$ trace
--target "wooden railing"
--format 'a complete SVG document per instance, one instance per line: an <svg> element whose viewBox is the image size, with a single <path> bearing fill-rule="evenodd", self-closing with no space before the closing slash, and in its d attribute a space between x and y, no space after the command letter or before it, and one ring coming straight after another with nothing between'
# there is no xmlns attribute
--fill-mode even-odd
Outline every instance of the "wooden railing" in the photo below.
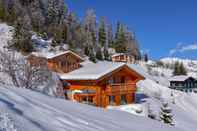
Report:
<svg viewBox="0 0 197 131"><path fill-rule="evenodd" d="M110 95L117 94L132 93L136 91L136 84L132 83L117 83L115 84L111 84L107 86L106 90L106 94Z"/></svg>

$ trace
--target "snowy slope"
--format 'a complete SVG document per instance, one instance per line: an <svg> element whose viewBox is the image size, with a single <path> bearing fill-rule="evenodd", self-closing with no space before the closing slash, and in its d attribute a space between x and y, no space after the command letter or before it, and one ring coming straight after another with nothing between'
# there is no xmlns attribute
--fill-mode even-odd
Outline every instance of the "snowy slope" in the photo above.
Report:
<svg viewBox="0 0 197 131"><path fill-rule="evenodd" d="M181 62L182 62L188 71L188 75L192 76L197 78L197 60L193 60L187 59L176 58L166 57L167 58L162 58L161 61L166 64L172 64L176 62L176 61Z"/></svg>
<svg viewBox="0 0 197 131"><path fill-rule="evenodd" d="M142 108L146 108L147 104L149 103L154 112L158 115L156 116L159 117L160 108L163 101L167 101L172 109L172 111L174 115L175 127L179 128L186 131L195 131L197 128L197 124L196 126L197 120L197 94L193 93L186 93L178 91L175 91L168 88L169 82L169 80L168 80L171 75L172 70L161 67L153 67L151 61L151 65L147 63L143 65L142 63L141 66L141 72L142 70L147 74L146 76L146 80L142 81L139 82L138 85L143 93L147 94L149 98L145 98L141 104ZM151 72L152 73L148 72L147 66L151 66ZM190 70L190 73L195 73L193 74L197 75L194 70ZM187 61L183 61L185 65L187 65ZM172 104L174 100L175 104ZM173 93L173 96L170 95ZM195 63L195 61L192 62ZM195 67L192 68L195 69Z"/></svg>
<svg viewBox="0 0 197 131"><path fill-rule="evenodd" d="M147 118L136 116L124 112L118 111L109 111L102 109L86 105L70 102L62 99L58 99L54 98L35 92L29 90L12 88L6 88L1 86L0 91L0 106L1 112L7 113L13 119L14 127L19 131L80 131L126 131L131 130L144 131L148 130L153 131L171 131L180 130L180 129L161 124L160 122L150 120ZM7 124L8 123L12 124L8 120Z"/></svg>

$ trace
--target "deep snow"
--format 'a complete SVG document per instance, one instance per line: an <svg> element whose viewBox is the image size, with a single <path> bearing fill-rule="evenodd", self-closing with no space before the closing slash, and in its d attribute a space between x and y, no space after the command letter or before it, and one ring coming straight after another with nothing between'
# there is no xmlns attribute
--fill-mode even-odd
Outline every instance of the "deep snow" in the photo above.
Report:
<svg viewBox="0 0 197 131"><path fill-rule="evenodd" d="M180 130L180 129L166 125L159 123L161 122L151 120L147 118L133 115L128 113L119 111L102 109L90 106L77 103L70 102L63 99L59 99L44 95L40 93L29 90L17 88L6 88L2 85L0 88L0 109L6 111L11 117L14 121L14 124L18 131L79 131L124 131L133 130L144 131L148 130L153 131L158 131L158 129L161 131L171 131Z"/></svg>

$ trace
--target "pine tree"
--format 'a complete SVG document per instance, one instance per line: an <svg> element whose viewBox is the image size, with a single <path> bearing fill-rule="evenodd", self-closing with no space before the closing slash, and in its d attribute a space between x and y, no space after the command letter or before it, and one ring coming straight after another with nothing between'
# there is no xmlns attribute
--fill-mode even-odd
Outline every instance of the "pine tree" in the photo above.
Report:
<svg viewBox="0 0 197 131"><path fill-rule="evenodd" d="M175 62L173 74L174 76L179 75L187 75L187 71L183 64L184 63L181 63L177 61L178 62Z"/></svg>
<svg viewBox="0 0 197 131"><path fill-rule="evenodd" d="M90 49L89 60L95 63L97 62L94 52L93 48L91 47Z"/></svg>
<svg viewBox="0 0 197 131"><path fill-rule="evenodd" d="M160 113L160 117L161 121L167 124L174 125L173 120L172 110L171 109L168 105L168 103L164 102L162 105Z"/></svg>
<svg viewBox="0 0 197 131"><path fill-rule="evenodd" d="M5 9L3 5L3 3L4 2L0 1L0 20L4 21L5 19L6 13Z"/></svg>
<svg viewBox="0 0 197 131"><path fill-rule="evenodd" d="M186 69L181 61L180 65L179 69L180 67L180 74L183 75L187 75L187 73Z"/></svg>
<svg viewBox="0 0 197 131"><path fill-rule="evenodd" d="M108 60L106 61L110 60L110 56L108 50L106 49L105 48L103 54L104 52L104 60Z"/></svg>
<svg viewBox="0 0 197 131"><path fill-rule="evenodd" d="M178 61L176 61L174 67L173 75L176 76L176 75L180 75L180 70L179 65L180 65Z"/></svg>
<svg viewBox="0 0 197 131"><path fill-rule="evenodd" d="M58 15L58 4L57 6L58 2L57 0L50 0L48 1L47 14L47 25L54 24L56 24L58 20L58 17L57 19Z"/></svg>
<svg viewBox="0 0 197 131"><path fill-rule="evenodd" d="M84 54L87 56L91 55L90 54L90 50L88 46L85 46L84 50Z"/></svg>
<svg viewBox="0 0 197 131"><path fill-rule="evenodd" d="M108 28L107 35L108 36L107 39L108 43L107 41L109 47L112 48L114 47L113 36L113 31L112 24L108 25L108 26L107 30Z"/></svg>
<svg viewBox="0 0 197 131"><path fill-rule="evenodd" d="M98 48L96 53L96 57L97 59L102 61L103 59L103 54L101 48Z"/></svg>
<svg viewBox="0 0 197 131"><path fill-rule="evenodd" d="M144 55L144 61L147 62L148 62L148 54L146 52Z"/></svg>
<svg viewBox="0 0 197 131"><path fill-rule="evenodd" d="M115 37L115 49L117 53L123 53L127 52L127 45L126 41L127 43L126 38L125 26L122 24L118 22L117 25L117 27Z"/></svg>
<svg viewBox="0 0 197 131"><path fill-rule="evenodd" d="M88 42L92 42L88 44L90 44L90 45L95 47L99 46L97 44L97 30L96 21L96 17L95 13L93 9L88 9L86 12L86 13L83 25L84 28L86 33L87 33L88 38L89 41L90 39L92 40Z"/></svg>
<svg viewBox="0 0 197 131"><path fill-rule="evenodd" d="M34 49L33 45L31 41L31 35L29 31L30 30L28 16L24 16L24 18L18 18L16 22L15 23L14 27L14 32L12 44L11 46L18 50L18 51L27 52L27 53L33 51Z"/></svg>
<svg viewBox="0 0 197 131"><path fill-rule="evenodd" d="M106 18L102 17L100 23L98 35L99 39L98 37L99 41L99 43L101 47L104 47L106 43L106 26L105 19Z"/></svg>

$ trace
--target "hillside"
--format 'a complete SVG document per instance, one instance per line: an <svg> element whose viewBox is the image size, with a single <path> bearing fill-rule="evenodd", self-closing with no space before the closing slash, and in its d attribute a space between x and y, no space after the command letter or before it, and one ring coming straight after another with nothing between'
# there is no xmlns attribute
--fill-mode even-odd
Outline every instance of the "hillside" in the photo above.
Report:
<svg viewBox="0 0 197 131"><path fill-rule="evenodd" d="M144 118L132 115L124 112L118 111L113 111L101 109L81 104L70 102L62 99L58 99L47 96L40 93L24 89L8 88L1 85L0 94L0 102L1 114L7 114L12 121L12 123L8 122L7 124L13 124L17 131L62 131L68 130L73 131L85 131L83 130L90 131L124 131L131 130L146 131L144 130L158 131L158 129L162 129L159 131L167 131L165 130L172 131L177 130L176 128L167 126L160 123L156 121L149 120L148 118ZM5 130L8 131L15 131L13 130Z"/></svg>

